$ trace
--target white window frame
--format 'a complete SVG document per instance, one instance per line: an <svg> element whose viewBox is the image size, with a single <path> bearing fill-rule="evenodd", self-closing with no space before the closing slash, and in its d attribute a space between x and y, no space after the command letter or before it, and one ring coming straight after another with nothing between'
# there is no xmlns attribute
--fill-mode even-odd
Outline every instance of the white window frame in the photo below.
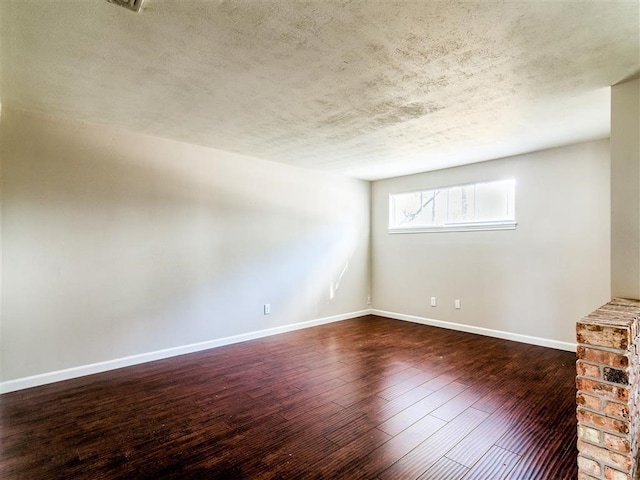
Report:
<svg viewBox="0 0 640 480"><path fill-rule="evenodd" d="M389 210L388 229L388 233L393 234L443 232L489 231L492 230L514 230L517 226L517 222L515 219L515 192L514 190L513 220L482 221L447 223L430 226L413 226L393 227L393 197L399 195L410 193L438 190L443 191L471 185L479 185L492 183L500 181L513 180L515 189L515 178L503 178L491 180L450 185L402 192L390 193L388 205ZM449 207L447 199L447 217Z"/></svg>

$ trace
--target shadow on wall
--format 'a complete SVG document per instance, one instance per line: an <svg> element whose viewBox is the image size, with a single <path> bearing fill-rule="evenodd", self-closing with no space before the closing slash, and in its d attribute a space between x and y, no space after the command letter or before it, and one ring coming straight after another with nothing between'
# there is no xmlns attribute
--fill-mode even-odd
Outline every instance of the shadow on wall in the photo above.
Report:
<svg viewBox="0 0 640 480"><path fill-rule="evenodd" d="M3 334L10 362L38 350L36 372L94 362L284 325L361 308L354 300L353 289L364 290L368 228L368 199L365 184L318 177L300 170L169 141L121 133L109 136L93 126L79 132L59 125L29 125L29 139L19 125L5 137L9 142L4 170L5 191L4 240L6 278ZM263 316L262 304L272 303L272 316ZM14 377L32 374L17 367ZM344 270L351 258L358 268Z"/></svg>

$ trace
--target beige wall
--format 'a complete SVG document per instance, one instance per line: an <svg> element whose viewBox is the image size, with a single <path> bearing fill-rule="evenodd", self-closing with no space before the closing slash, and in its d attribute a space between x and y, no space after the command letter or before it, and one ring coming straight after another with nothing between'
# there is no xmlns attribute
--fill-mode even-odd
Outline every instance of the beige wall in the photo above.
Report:
<svg viewBox="0 0 640 480"><path fill-rule="evenodd" d="M3 293L1 343L2 381L55 371L365 309L368 292L370 183L328 175L162 139L93 126L45 118L4 109L1 122L3 219ZM263 303L271 303L272 315L263 316Z"/></svg>
<svg viewBox="0 0 640 480"><path fill-rule="evenodd" d="M372 292L374 309L569 343L575 342L575 322L610 299L610 234L609 141L603 140L456 168L374 182L372 188ZM508 177L516 177L516 230L450 233L388 234L388 194L397 192ZM430 296L437 296L438 307L429 307ZM454 310L454 299L461 299L462 309Z"/></svg>
<svg viewBox="0 0 640 480"><path fill-rule="evenodd" d="M640 299L640 80L636 79L613 87L611 93L611 202L612 210L611 214L612 248L611 254L612 272L612 294L618 297Z"/></svg>

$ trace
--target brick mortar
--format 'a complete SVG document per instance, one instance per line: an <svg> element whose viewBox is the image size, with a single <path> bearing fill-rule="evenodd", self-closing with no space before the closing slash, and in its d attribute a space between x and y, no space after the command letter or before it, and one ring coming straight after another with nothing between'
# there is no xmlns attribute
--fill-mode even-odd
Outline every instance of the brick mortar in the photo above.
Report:
<svg viewBox="0 0 640 480"><path fill-rule="evenodd" d="M577 360L577 362L581 362L596 366L607 367L611 367L611 365L606 363L598 362L588 359L583 359L581 358ZM622 370L630 370L632 366L627 366L623 367L612 367L614 368Z"/></svg>
<svg viewBox="0 0 640 480"><path fill-rule="evenodd" d="M623 417L621 417L614 415L604 413L602 410L598 410L580 405L581 409L592 413L596 413L603 416L604 417L609 418L613 420L623 421L629 424L629 420ZM578 423L586 426L590 426L589 424L581 422L578 422ZM629 417L633 419L633 417L630 411ZM617 432L613 432L611 433L615 433ZM617 434L619 435L619 431Z"/></svg>
<svg viewBox="0 0 640 480"><path fill-rule="evenodd" d="M578 438L584 443L597 447L608 448L614 452L629 456L633 454L631 448L622 450L618 449L614 449L607 447L606 442L605 434L599 431L597 432L601 434L599 441L594 441L590 439L588 435L584 436L580 436L580 428L578 428ZM615 437L620 440L624 440L628 441L628 439L624 436L610 434L606 434L611 437ZM581 426L592 431L596 431L598 430L594 428L583 424L578 424Z"/></svg>
<svg viewBox="0 0 640 480"><path fill-rule="evenodd" d="M609 381L601 378L582 375L577 375L576 378L579 378L592 381L597 381L604 384L614 387L621 388L625 388L631 390L632 385L634 384L626 384L626 385ZM616 369L619 370L623 370L621 369Z"/></svg>
<svg viewBox="0 0 640 480"><path fill-rule="evenodd" d="M640 376L639 372L640 330L639 324L640 310L640 301L615 298L610 302L588 315L577 324L576 337L578 341L576 371L578 432L579 466L578 478L604 480L623 478L627 480L640 480L640 462L638 456L640 429Z"/></svg>

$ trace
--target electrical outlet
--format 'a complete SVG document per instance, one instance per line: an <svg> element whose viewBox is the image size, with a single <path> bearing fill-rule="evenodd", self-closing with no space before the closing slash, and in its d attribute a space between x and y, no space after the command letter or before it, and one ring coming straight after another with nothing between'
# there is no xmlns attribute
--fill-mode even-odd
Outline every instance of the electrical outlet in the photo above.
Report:
<svg viewBox="0 0 640 480"><path fill-rule="evenodd" d="M264 304L264 315L269 315L271 313L270 304Z"/></svg>
<svg viewBox="0 0 640 480"><path fill-rule="evenodd" d="M367 305L371 305L371 296L367 296L367 300L366 301Z"/></svg>
<svg viewBox="0 0 640 480"><path fill-rule="evenodd" d="M435 307L437 306L437 302L436 297L431 297L430 302L431 307Z"/></svg>
<svg viewBox="0 0 640 480"><path fill-rule="evenodd" d="M454 303L455 307L455 309L460 309L461 307L461 303L459 299L456 299Z"/></svg>

